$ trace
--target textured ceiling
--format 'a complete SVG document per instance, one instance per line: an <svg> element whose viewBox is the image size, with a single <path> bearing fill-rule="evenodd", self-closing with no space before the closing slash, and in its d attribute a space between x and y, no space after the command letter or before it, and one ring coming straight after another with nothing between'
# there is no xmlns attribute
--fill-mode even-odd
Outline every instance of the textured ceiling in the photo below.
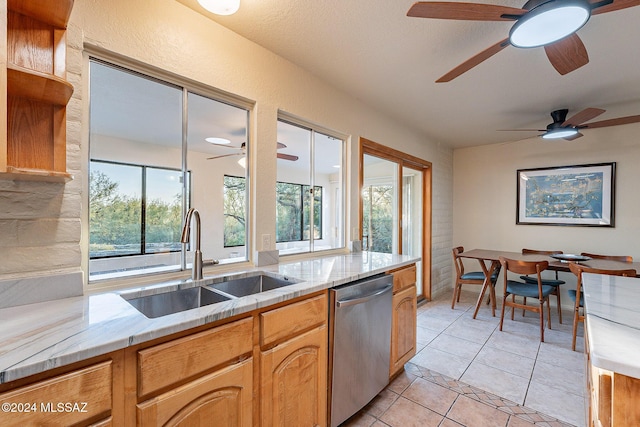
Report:
<svg viewBox="0 0 640 427"><path fill-rule="evenodd" d="M490 144L535 137L536 133L496 131L500 129L528 128L541 129L552 121L549 114L554 109L569 108L569 116L587 107L596 107L608 110L598 120L640 114L640 6L594 16L578 33L587 48L590 64L564 76L559 75L548 61L543 48L519 49L510 46L451 82L435 83L438 78L467 59L508 36L511 22L477 22L427 19L406 17L413 0L327 0L317 1L285 0L241 0L240 10L232 16L217 16L204 11L195 0L177 0L222 25L310 71L314 74L404 123L424 132L431 139L457 147ZM520 8L524 2L511 0L490 2Z"/></svg>

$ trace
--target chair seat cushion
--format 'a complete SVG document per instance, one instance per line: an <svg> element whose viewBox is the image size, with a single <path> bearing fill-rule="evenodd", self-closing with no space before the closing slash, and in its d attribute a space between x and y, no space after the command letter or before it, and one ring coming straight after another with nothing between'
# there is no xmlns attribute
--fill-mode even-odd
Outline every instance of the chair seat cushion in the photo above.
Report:
<svg viewBox="0 0 640 427"><path fill-rule="evenodd" d="M543 285L554 286L559 286L566 283L565 281L556 279L542 279L542 283ZM537 277L531 276L523 276L525 275L519 277L527 283L536 284L537 284Z"/></svg>
<svg viewBox="0 0 640 427"><path fill-rule="evenodd" d="M568 294L570 298L574 303L575 305L576 295L576 290L570 289L572 290L568 290ZM582 295L581 293L580 298L579 306L581 307L585 306L584 305L583 293Z"/></svg>
<svg viewBox="0 0 640 427"><path fill-rule="evenodd" d="M527 297L538 298L538 286L517 281L507 280L507 293ZM552 293L555 289L555 287L546 285L542 285L542 291L543 297L545 297Z"/></svg>
<svg viewBox="0 0 640 427"><path fill-rule="evenodd" d="M485 277L483 272L481 271L473 271L475 272L470 272L466 273L461 276L462 279L471 280L484 280ZM495 272L491 277L492 281L498 280L497 279L497 275L498 276Z"/></svg>

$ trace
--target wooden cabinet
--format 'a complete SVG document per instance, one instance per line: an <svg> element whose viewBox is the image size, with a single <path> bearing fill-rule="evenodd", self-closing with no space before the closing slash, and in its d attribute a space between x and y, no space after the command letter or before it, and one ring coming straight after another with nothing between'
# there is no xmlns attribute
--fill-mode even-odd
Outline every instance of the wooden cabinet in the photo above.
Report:
<svg viewBox="0 0 640 427"><path fill-rule="evenodd" d="M263 348L260 355L260 390L260 413L261 425L265 427L278 426L325 426L327 422L327 298L326 294L263 313L261 317L261 341Z"/></svg>
<svg viewBox="0 0 640 427"><path fill-rule="evenodd" d="M0 400L3 404L3 410L0 414L0 425L5 426L43 425L50 426L89 425L121 425L122 409L122 374L120 353L116 353L114 359L104 361L27 385L22 386L0 394Z"/></svg>
<svg viewBox="0 0 640 427"><path fill-rule="evenodd" d="M586 356L586 379L588 398L587 418L588 422L587 427L623 427L640 425L640 408L637 403L640 396L640 379L627 376L593 366L591 362L587 337L585 336ZM587 327L585 326L585 335L587 332Z"/></svg>
<svg viewBox="0 0 640 427"><path fill-rule="evenodd" d="M7 115L2 121L6 120L6 134L0 137L0 179L32 179L58 181L65 181L71 178L66 169L66 106L73 92L73 86L66 81L66 27L73 5L73 0L7 0L7 21L5 37L7 49L3 56L3 71L6 75L6 93Z"/></svg>
<svg viewBox="0 0 640 427"><path fill-rule="evenodd" d="M142 401L137 406L136 424L147 426L176 425L208 425L214 420L218 425L245 427L252 426L253 376L253 318L247 318L138 351L137 361L138 397Z"/></svg>
<svg viewBox="0 0 640 427"><path fill-rule="evenodd" d="M416 317L417 313L416 276L416 264L404 268L390 272L394 277L394 291L392 303L391 357L390 358L390 377L396 376L404 367L405 363L409 361L416 353Z"/></svg>

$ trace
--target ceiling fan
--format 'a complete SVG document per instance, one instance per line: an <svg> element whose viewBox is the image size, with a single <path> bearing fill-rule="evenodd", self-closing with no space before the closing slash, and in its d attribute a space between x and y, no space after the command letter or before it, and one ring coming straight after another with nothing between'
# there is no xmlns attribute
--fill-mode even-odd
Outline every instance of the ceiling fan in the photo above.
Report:
<svg viewBox="0 0 640 427"><path fill-rule="evenodd" d="M587 129L607 127L640 122L640 115L622 117L594 122L585 123L604 113L606 110L595 108L587 108L566 119L568 109L562 109L551 112L553 123L547 125L546 129L508 129L504 131L529 131L544 132L541 137L545 139L558 139L573 140L583 136L580 130Z"/></svg>
<svg viewBox="0 0 640 427"><path fill-rule="evenodd" d="M227 157L234 156L244 156L246 153L246 144L247 143L243 142L240 147L234 147L222 145L217 145L217 146L226 148L230 149L239 150L238 152L229 154L215 156L206 158L207 160ZM296 161L300 158L298 156L284 153L280 153L278 152L276 157L285 160ZM285 144L278 142L277 149L279 150L287 147Z"/></svg>
<svg viewBox="0 0 640 427"><path fill-rule="evenodd" d="M615 11L640 5L640 0L528 0L521 9L506 6L487 4L441 1L417 2L407 11L407 16L427 18L484 21L516 21L509 32L509 36L467 60L438 79L437 83L450 81L511 45L522 48L543 46L550 62L560 74L564 75L581 67L589 62L587 51L579 36L575 32L581 28L592 15Z"/></svg>

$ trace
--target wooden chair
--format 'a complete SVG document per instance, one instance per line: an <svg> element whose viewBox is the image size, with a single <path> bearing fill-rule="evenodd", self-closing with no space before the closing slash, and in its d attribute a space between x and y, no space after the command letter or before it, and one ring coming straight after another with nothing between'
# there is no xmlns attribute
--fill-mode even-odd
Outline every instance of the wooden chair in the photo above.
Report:
<svg viewBox="0 0 640 427"><path fill-rule="evenodd" d="M545 278L542 279L542 284L552 286L554 287L553 295L556 295L557 299L557 306L559 319L559 323L562 324L561 290L558 288L567 282L559 279L558 272L556 269L555 274L555 279ZM555 251L537 250L522 248L522 254L532 254L549 256L555 254L562 254L564 251ZM532 284L537 284L537 278L524 275L519 277L526 282ZM526 296L524 299L524 304L526 304ZM525 314L525 310L523 310L523 317Z"/></svg>
<svg viewBox="0 0 640 427"><path fill-rule="evenodd" d="M452 302L451 308L454 309L456 301L459 303L461 290L463 284L478 285L482 286L484 282L485 276L482 271L465 272L465 270L462 258L459 256L465 249L461 246L453 248L452 252L454 263L456 270L456 281L454 286ZM500 270L498 267L491 277L491 287L489 297L489 301L495 301L495 286Z"/></svg>
<svg viewBox="0 0 640 427"><path fill-rule="evenodd" d="M584 322L584 313L580 314L580 309L584 307L584 301L581 290L582 284L582 273L589 273L621 276L636 277L636 270L632 269L612 270L592 268L571 262L569 265L570 270L577 276L576 290L568 290L569 297L574 301L573 336L572 339L572 350L575 350L576 344L577 330L578 322Z"/></svg>
<svg viewBox="0 0 640 427"><path fill-rule="evenodd" d="M549 300L549 295L556 289L552 286L542 284L541 272L548 268L548 261L530 261L514 260L500 257L500 261L504 271L504 294L501 312L500 331L503 330L504 311L506 306L512 307L511 319L514 320L514 312L516 308L520 308L538 313L540 320L540 336L541 342L544 342L544 303L547 303L548 328L551 329L551 320ZM508 272L512 272L518 275L528 275L535 274L537 284L532 284L508 279ZM539 306L528 305L525 303L521 304L516 302L515 296L520 296L528 298L536 298L539 302ZM509 296L512 296L511 301L507 301Z"/></svg>
<svg viewBox="0 0 640 427"><path fill-rule="evenodd" d="M612 261L626 262L630 263L634 261L632 256L622 256L606 255L602 255L583 252L581 255L590 257L591 258L595 259L614 260Z"/></svg>

